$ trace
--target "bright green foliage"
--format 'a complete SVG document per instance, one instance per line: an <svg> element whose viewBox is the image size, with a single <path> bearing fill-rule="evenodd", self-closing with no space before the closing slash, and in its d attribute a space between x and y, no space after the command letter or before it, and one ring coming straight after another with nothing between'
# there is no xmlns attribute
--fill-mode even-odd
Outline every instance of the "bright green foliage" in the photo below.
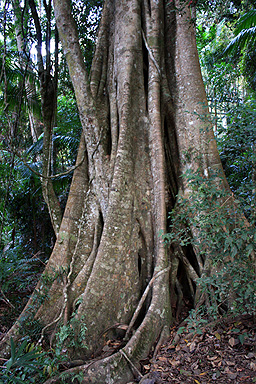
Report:
<svg viewBox="0 0 256 384"><path fill-rule="evenodd" d="M256 52L256 8L246 11L238 20L233 34L234 36L229 42L226 47L224 51L224 55L231 57L232 60L236 60L239 59L241 63L240 69L248 84L254 93L256 90L256 68L255 64Z"/></svg>
<svg viewBox="0 0 256 384"><path fill-rule="evenodd" d="M199 334L197 335L203 334L203 327L209 322L203 318L204 312L202 307L200 308L192 309L189 314L189 315L186 320L186 327L180 327L178 331L181 333L187 328L188 332L195 334Z"/></svg>
<svg viewBox="0 0 256 384"><path fill-rule="evenodd" d="M42 198L41 183L38 175L42 170L41 156L43 143L43 134L38 141L32 145L28 141L29 147L23 150L23 161L19 158L15 157L12 165L12 155L4 149L5 143L0 144L0 175L2 179L0 201L0 210L4 215L3 241L2 247L11 242L11 236L14 226L16 231L15 240L22 236L21 240L26 247L30 242L30 248L36 253L39 248L43 252L51 246L54 241L54 237L46 205ZM53 150L55 154L54 169L54 174L65 172L70 167L74 165L81 131L81 126L77 109L74 98L59 97L58 124L54 129L53 140ZM71 172L53 180L54 189L58 196L62 208L64 209L73 172ZM7 200L5 198L10 172L12 176L10 182ZM33 169L37 174L32 173Z"/></svg>
<svg viewBox="0 0 256 384"><path fill-rule="evenodd" d="M56 162L58 166L57 168L58 172L64 171L68 166L74 165L75 160L78 146L79 145L81 130L81 125L75 99L72 95L64 96L63 95L58 97L58 106L57 125L54 129L53 142L58 154Z"/></svg>
<svg viewBox="0 0 256 384"><path fill-rule="evenodd" d="M73 316L67 324L61 326L57 334L56 341L56 349L58 349L59 353L65 352L66 349L70 349L74 348L75 349L84 348L84 339L87 329L85 324L81 325L81 320L77 320L74 314Z"/></svg>
<svg viewBox="0 0 256 384"><path fill-rule="evenodd" d="M35 350L33 346L29 344L27 340L24 340L21 345L17 347L14 343L13 339L11 339L11 356L9 360L4 364L0 372L0 384L21 384L25 382L28 383L39 383L37 381L40 371L40 366L42 366L42 362L40 360L40 355L39 351Z"/></svg>
<svg viewBox="0 0 256 384"><path fill-rule="evenodd" d="M193 173L188 171L185 177L190 186L191 192L189 198L178 197L177 206L170 215L170 232L163 237L167 243L177 244L182 247L193 246L197 254L205 262L210 259L211 272L205 271L197 282L202 293L207 293L210 299L210 305L206 310L209 316L214 317L224 313L232 314L237 313L245 313L256 314L256 283L253 256L256 250L256 230L254 226L248 227L241 218L240 212L233 206L229 195L224 191L216 187L216 179L220 175L213 174L208 178L197 172ZM195 270L199 271L198 265L194 265ZM238 208L240 203L236 201Z"/></svg>
<svg viewBox="0 0 256 384"><path fill-rule="evenodd" d="M55 237L49 215L47 206L43 199L41 182L39 176L42 172L42 159L43 133L36 143L32 142L29 113L33 112L36 123L42 124L41 104L38 79L35 58L33 62L28 59L31 46L37 42L34 25L28 3L21 4L19 21L23 19L23 32L27 50L27 54L22 55L18 54L11 3L6 2L7 13L1 12L0 39L0 52L1 56L0 69L1 74L0 85L0 236L0 299L6 303L6 310L1 312L0 319L1 332L11 325L26 303L29 296L33 290L52 250L55 241ZM53 179L53 186L63 212L66 203L73 172L67 173L68 169L74 165L81 134L81 125L73 91L65 65L59 65L59 80L56 123L53 132L51 153L52 157L50 175L66 173ZM89 20L81 35L89 44L85 49L85 54L89 50L88 57L92 58L96 30L99 19L100 1L84 1L75 4L74 9L81 6L83 10L82 15ZM44 11L40 17L43 32L46 23ZM97 17L90 16L92 6L97 10ZM28 79L36 86L28 88ZM5 27L5 35L6 39L3 43L3 27ZM81 18L80 29L84 25ZM64 60L64 55L60 55L60 60ZM3 24L5 15L7 24ZM35 332L39 331L35 323ZM77 16L81 10L77 9ZM25 10L21 10L24 4Z"/></svg>
<svg viewBox="0 0 256 384"><path fill-rule="evenodd" d="M39 252L33 256L30 248L22 243L23 239L19 233L17 239L21 242L13 248L11 247L4 252L0 250L0 286L1 290L0 295L0 299L2 300L8 305L6 311L2 311L1 316L1 323L6 327L10 327L13 323L23 308L32 292L44 268L47 255ZM10 302L10 304L6 303L5 295Z"/></svg>
<svg viewBox="0 0 256 384"><path fill-rule="evenodd" d="M11 358L3 364L0 370L0 384L15 384L34 383L36 384L44 382L50 377L59 371L61 365L64 365L67 360L64 353L59 354L57 349L49 349L46 353L41 347L30 342L26 337L20 345L16 345L11 338Z"/></svg>
<svg viewBox="0 0 256 384"><path fill-rule="evenodd" d="M256 42L247 47L242 56L237 54L223 56L223 52L232 38L232 34L230 20L235 20L239 15L238 10L241 11L238 5L231 10L230 18L226 15L221 21L215 22L210 18L205 23L199 14L197 30L197 42L204 81L206 88L213 124L218 146L226 175L231 189L241 201L245 213L247 217L251 215L255 198L255 183L253 175L255 167L255 153L254 144L256 135L255 114L255 94L251 91L256 89L256 69L255 65L256 59ZM252 13L246 9L251 16ZM241 27L245 27L244 22Z"/></svg>
<svg viewBox="0 0 256 384"><path fill-rule="evenodd" d="M56 345L54 348L50 348L47 352L43 350L41 346L36 345L27 338L27 335L20 345L15 345L13 339L11 339L11 358L5 362L0 369L0 384L40 383L60 371L61 367L68 368L67 353L67 348L77 348L81 347L84 338L84 334L86 330L86 326L78 327L77 320L73 317L67 324L62 326L56 336ZM74 375L74 379L77 379L79 383L82 377L79 375ZM79 329L79 333L76 332L79 327ZM66 375L63 372L63 377Z"/></svg>
<svg viewBox="0 0 256 384"><path fill-rule="evenodd" d="M82 47L86 65L89 72L93 57L96 37L102 8L103 2L102 0L83 0L78 2L73 0L73 14L76 20L80 41L81 47Z"/></svg>
<svg viewBox="0 0 256 384"><path fill-rule="evenodd" d="M234 29L234 34L235 36L228 45L225 50L225 53L228 54L232 52L236 52L239 48L241 49L251 42L251 40L255 40L256 36L256 9L252 9L244 14L238 21L237 24L235 31Z"/></svg>
<svg viewBox="0 0 256 384"><path fill-rule="evenodd" d="M213 24L206 28L203 24L199 24L197 30L197 42L200 58L201 67L208 98L210 110L212 114L213 121L215 126L215 130L223 124L227 112L231 106L235 105L243 97L243 91L241 85L241 72L238 65L238 58L223 57L223 51L229 41L230 31L223 20L218 24Z"/></svg>
<svg viewBox="0 0 256 384"><path fill-rule="evenodd" d="M253 202L255 199L255 187L253 177L253 173L256 162L254 145L256 134L256 104L254 100L249 100L231 108L227 115L227 126L219 129L218 146L221 158L229 184L232 190L240 200L245 214L253 220L252 214Z"/></svg>
<svg viewBox="0 0 256 384"><path fill-rule="evenodd" d="M247 257L243 256L238 256L233 258L233 260L226 263L222 270L210 277L204 277L198 280L198 284L200 285L201 291L210 294L214 293L216 300L207 310L208 316L217 318L219 311L218 305L220 304L220 298L227 298L221 301L222 306L229 306L228 312L233 315L242 314L256 314L256 288L255 273L251 264ZM256 237L254 243L254 251L255 249ZM234 248L234 243L229 245ZM234 252L237 251L236 247Z"/></svg>

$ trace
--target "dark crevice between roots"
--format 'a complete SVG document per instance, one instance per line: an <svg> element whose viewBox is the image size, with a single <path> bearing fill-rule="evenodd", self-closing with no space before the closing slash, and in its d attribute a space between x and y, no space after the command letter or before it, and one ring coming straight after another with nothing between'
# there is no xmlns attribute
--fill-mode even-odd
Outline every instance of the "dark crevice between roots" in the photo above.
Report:
<svg viewBox="0 0 256 384"><path fill-rule="evenodd" d="M105 135L105 152L108 157L112 156L111 155L112 149L112 140L111 129L110 112L110 104L108 101L107 118L106 116L107 129Z"/></svg>
<svg viewBox="0 0 256 384"><path fill-rule="evenodd" d="M139 276L141 276L141 263L142 265L140 253L139 251L138 256L138 268Z"/></svg>
<svg viewBox="0 0 256 384"><path fill-rule="evenodd" d="M164 145L166 165L166 169L167 185L169 186L168 195L169 199L167 208L167 212L170 212L174 207L176 202L178 191L178 178L179 166L178 162L174 160L180 158L177 156L178 152L178 147L174 129L169 128L174 126L174 122L171 122L172 118L170 115L166 115L164 119Z"/></svg>
<svg viewBox="0 0 256 384"><path fill-rule="evenodd" d="M187 246L183 248L183 251L185 256L197 274L199 277L200 275L200 267L198 263L197 258L193 249L192 245L190 244L187 245Z"/></svg>
<svg viewBox="0 0 256 384"><path fill-rule="evenodd" d="M148 7L150 18L151 16L151 1L150 0L146 0L148 1Z"/></svg>
<svg viewBox="0 0 256 384"><path fill-rule="evenodd" d="M116 100L116 104L117 120L117 144L119 140L120 128L120 118L118 104L118 89L117 78L115 82L116 89L115 91L117 99Z"/></svg>
<svg viewBox="0 0 256 384"><path fill-rule="evenodd" d="M141 243L141 247L138 252L138 270L140 281L140 296L142 296L149 282L148 279L148 270L147 265L149 261L147 258L147 248L145 236L142 230L139 231L139 236ZM140 325L143 320L143 319L148 308L151 300L151 293L150 291L141 309L138 317L135 323L135 329Z"/></svg>
<svg viewBox="0 0 256 384"><path fill-rule="evenodd" d="M178 297L182 296L182 303L179 303L180 306L188 306L191 308L195 307L194 306L194 292L191 292L191 287L189 283L189 278L187 275L186 269L182 262L180 260L177 273L177 281L176 292L178 296ZM178 308L177 309L180 313L181 309L182 308ZM178 293L178 289L182 291ZM195 290L195 285L194 288Z"/></svg>

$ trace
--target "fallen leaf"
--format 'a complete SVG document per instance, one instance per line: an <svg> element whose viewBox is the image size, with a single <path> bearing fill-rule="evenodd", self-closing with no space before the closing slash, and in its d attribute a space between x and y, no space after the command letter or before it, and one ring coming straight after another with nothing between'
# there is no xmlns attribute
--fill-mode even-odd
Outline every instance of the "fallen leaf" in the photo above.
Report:
<svg viewBox="0 0 256 384"><path fill-rule="evenodd" d="M247 359L256 358L256 353L250 352L249 352L247 356L244 357Z"/></svg>
<svg viewBox="0 0 256 384"><path fill-rule="evenodd" d="M167 361L167 358L165 357L160 356L159 358L158 356L158 360L163 361Z"/></svg>
<svg viewBox="0 0 256 384"><path fill-rule="evenodd" d="M228 378L231 378L229 379L233 380L237 378L237 373L229 373L227 374Z"/></svg>
<svg viewBox="0 0 256 384"><path fill-rule="evenodd" d="M256 371L256 363L252 362L250 364L250 369L253 369L251 370Z"/></svg>
<svg viewBox="0 0 256 384"><path fill-rule="evenodd" d="M180 338L181 338L179 334L176 334L173 340L173 344L175 345L179 342Z"/></svg>
<svg viewBox="0 0 256 384"><path fill-rule="evenodd" d="M218 340L221 340L221 337L219 333L217 332L216 331L215 336Z"/></svg>
<svg viewBox="0 0 256 384"><path fill-rule="evenodd" d="M243 381L251 378L249 377L251 376L243 376L242 378L241 376L239 380L245 382L247 381ZM255 382L254 378L252 381L253 382Z"/></svg>
<svg viewBox="0 0 256 384"><path fill-rule="evenodd" d="M220 367L221 365L221 360L220 359L216 359L218 360L211 361L211 365L214 367Z"/></svg>
<svg viewBox="0 0 256 384"><path fill-rule="evenodd" d="M214 374L213 372L212 379L215 380L219 377L220 377L221 373L218 371L217 370Z"/></svg>
<svg viewBox="0 0 256 384"><path fill-rule="evenodd" d="M219 356L213 356L211 357L207 356L207 358L209 361L213 361L219 358L217 357Z"/></svg>
<svg viewBox="0 0 256 384"><path fill-rule="evenodd" d="M241 321L238 321L233 324L237 327L238 325L242 324ZM240 332L240 329L239 330Z"/></svg>
<svg viewBox="0 0 256 384"><path fill-rule="evenodd" d="M180 369L180 374L184 374L185 375L190 376L193 374L189 371L185 371L187 370Z"/></svg>
<svg viewBox="0 0 256 384"><path fill-rule="evenodd" d="M105 345L102 350L105 352L107 352L113 349L107 345Z"/></svg>
<svg viewBox="0 0 256 384"><path fill-rule="evenodd" d="M194 379L194 380L197 384L201 384L200 383L198 380Z"/></svg>
<svg viewBox="0 0 256 384"><path fill-rule="evenodd" d="M120 324L115 328L122 330L127 330L128 329L128 325L124 324Z"/></svg>
<svg viewBox="0 0 256 384"><path fill-rule="evenodd" d="M225 373L227 374L231 374L234 372L230 371L229 367L226 367L224 370Z"/></svg>
<svg viewBox="0 0 256 384"><path fill-rule="evenodd" d="M196 360L191 366L191 370L192 369L194 370L198 368L198 364L199 360L197 358L197 362Z"/></svg>
<svg viewBox="0 0 256 384"><path fill-rule="evenodd" d="M174 367L178 366L179 364L180 366L180 360L169 360L169 363Z"/></svg>
<svg viewBox="0 0 256 384"><path fill-rule="evenodd" d="M228 342L229 342L230 346L233 347L237 344L236 339L232 337L231 337Z"/></svg>
<svg viewBox="0 0 256 384"><path fill-rule="evenodd" d="M194 340L190 345L189 348L191 353L192 352L196 349L196 343Z"/></svg>

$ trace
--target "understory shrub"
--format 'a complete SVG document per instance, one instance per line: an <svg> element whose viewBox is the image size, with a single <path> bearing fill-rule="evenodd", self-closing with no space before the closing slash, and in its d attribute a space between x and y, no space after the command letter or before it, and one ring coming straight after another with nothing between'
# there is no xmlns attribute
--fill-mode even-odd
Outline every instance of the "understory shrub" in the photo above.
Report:
<svg viewBox="0 0 256 384"><path fill-rule="evenodd" d="M216 187L216 178L220 177L215 171L207 177L199 172L187 171L185 177L191 191L189 197L178 196L176 206L169 216L170 223L169 232L164 237L164 241L168 244L176 244L184 249L192 245L196 260L203 260L204 267L201 276L196 280L197 287L200 291L200 295L208 295L207 306L204 301L203 307L198 308L195 301L196 312L191 313L192 317L196 315L197 319L204 317L217 318L221 315L256 314L256 288L255 267L256 231L254 223L249 224L241 213L242 209L238 200L234 201L232 195Z"/></svg>

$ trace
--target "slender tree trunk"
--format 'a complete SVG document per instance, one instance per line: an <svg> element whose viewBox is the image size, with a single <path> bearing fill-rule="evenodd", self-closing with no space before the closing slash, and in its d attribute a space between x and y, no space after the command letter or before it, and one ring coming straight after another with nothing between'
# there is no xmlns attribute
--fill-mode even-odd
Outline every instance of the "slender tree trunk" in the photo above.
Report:
<svg viewBox="0 0 256 384"><path fill-rule="evenodd" d="M26 48L24 42L24 38L23 34L24 32L23 25L24 21L22 20L21 13L20 2L17 0L13 0L12 3L14 13L15 31L18 51L20 56L20 66L24 71L26 67L30 58L26 56ZM34 79L31 79L31 76L29 76L26 81L26 88L28 107L28 112L30 125L31 135L34 144L42 133L42 124L38 116L33 112L33 108L30 107L33 102L33 100L36 96L36 89ZM32 67L29 64L28 69L31 73L33 71ZM26 76L29 74L27 73L24 75Z"/></svg>
<svg viewBox="0 0 256 384"><path fill-rule="evenodd" d="M42 33L40 20L34 0L29 0L28 4L29 4L34 22L36 31L37 45L37 63L40 86L41 102L44 136L42 156L42 180L41 178L43 196L47 205L55 235L57 236L61 224L62 214L59 202L54 190L52 181L50 177L52 170L52 140L53 128L56 121L57 99L57 74L58 68L55 68L55 73L54 78L51 74L52 70L50 58L51 20L51 14L52 4L51 0L47 3L45 0L44 5L46 16L46 52L45 65L42 54ZM54 64L57 64L56 59Z"/></svg>
<svg viewBox="0 0 256 384"><path fill-rule="evenodd" d="M28 2L30 7L36 30L37 43L37 62L40 86L41 100L42 118L43 122L40 122L38 118L33 112L31 105L31 100L36 94L35 85L28 76L28 71L33 71L29 62L30 58L24 43L24 34L26 31L25 22L23 13L27 11L27 3L25 3L23 11L18 0L12 0L15 18L15 28L18 51L20 55L20 64L26 78L26 88L31 134L34 143L37 141L41 133L44 131L44 135L42 159L42 176L41 180L44 199L47 205L55 235L57 236L62 218L62 213L58 199L54 191L52 180L50 178L52 170L52 140L53 128L56 121L57 97L57 85L58 61L55 59L55 74L53 78L51 74L50 49L51 27L51 0L47 3L44 3L47 21L46 36L46 62L44 66L42 51L42 32L39 18L35 2L31 0ZM58 44L55 44L56 51L54 56L58 58ZM58 34L55 35L58 43Z"/></svg>
<svg viewBox="0 0 256 384"><path fill-rule="evenodd" d="M138 375L139 360L146 356L156 341L167 333L172 320L171 305L176 298L174 288L177 283L179 266L186 257L179 258L171 247L165 247L160 234L165 234L167 212L175 207L177 194L187 197L190 193L189 184L182 177L189 168L193 171L199 170L207 178L211 169L217 169L220 177L215 180L217 188L229 190L222 168L212 130L196 47L194 26L191 22L191 11L187 4L161 0L105 0L90 78L88 78L75 25L68 0L55 0L54 5L57 24L75 92L83 130L77 162L85 158L81 166L75 171L65 212L55 246L44 275L22 316L23 320L32 313L44 326L41 335L53 342L55 333L60 324L66 323L73 317L77 343L76 348L68 348L71 356L86 359L99 353L107 339L118 335L116 324L130 325L124 340L126 344L116 354L92 364L82 366L69 372L71 376L78 370L84 373L83 383L124 383L132 379L134 372ZM188 280L196 274L192 263L197 257L195 249L187 263ZM42 304L39 300L47 287L47 297ZM15 324L10 334L18 331L19 326Z"/></svg>

